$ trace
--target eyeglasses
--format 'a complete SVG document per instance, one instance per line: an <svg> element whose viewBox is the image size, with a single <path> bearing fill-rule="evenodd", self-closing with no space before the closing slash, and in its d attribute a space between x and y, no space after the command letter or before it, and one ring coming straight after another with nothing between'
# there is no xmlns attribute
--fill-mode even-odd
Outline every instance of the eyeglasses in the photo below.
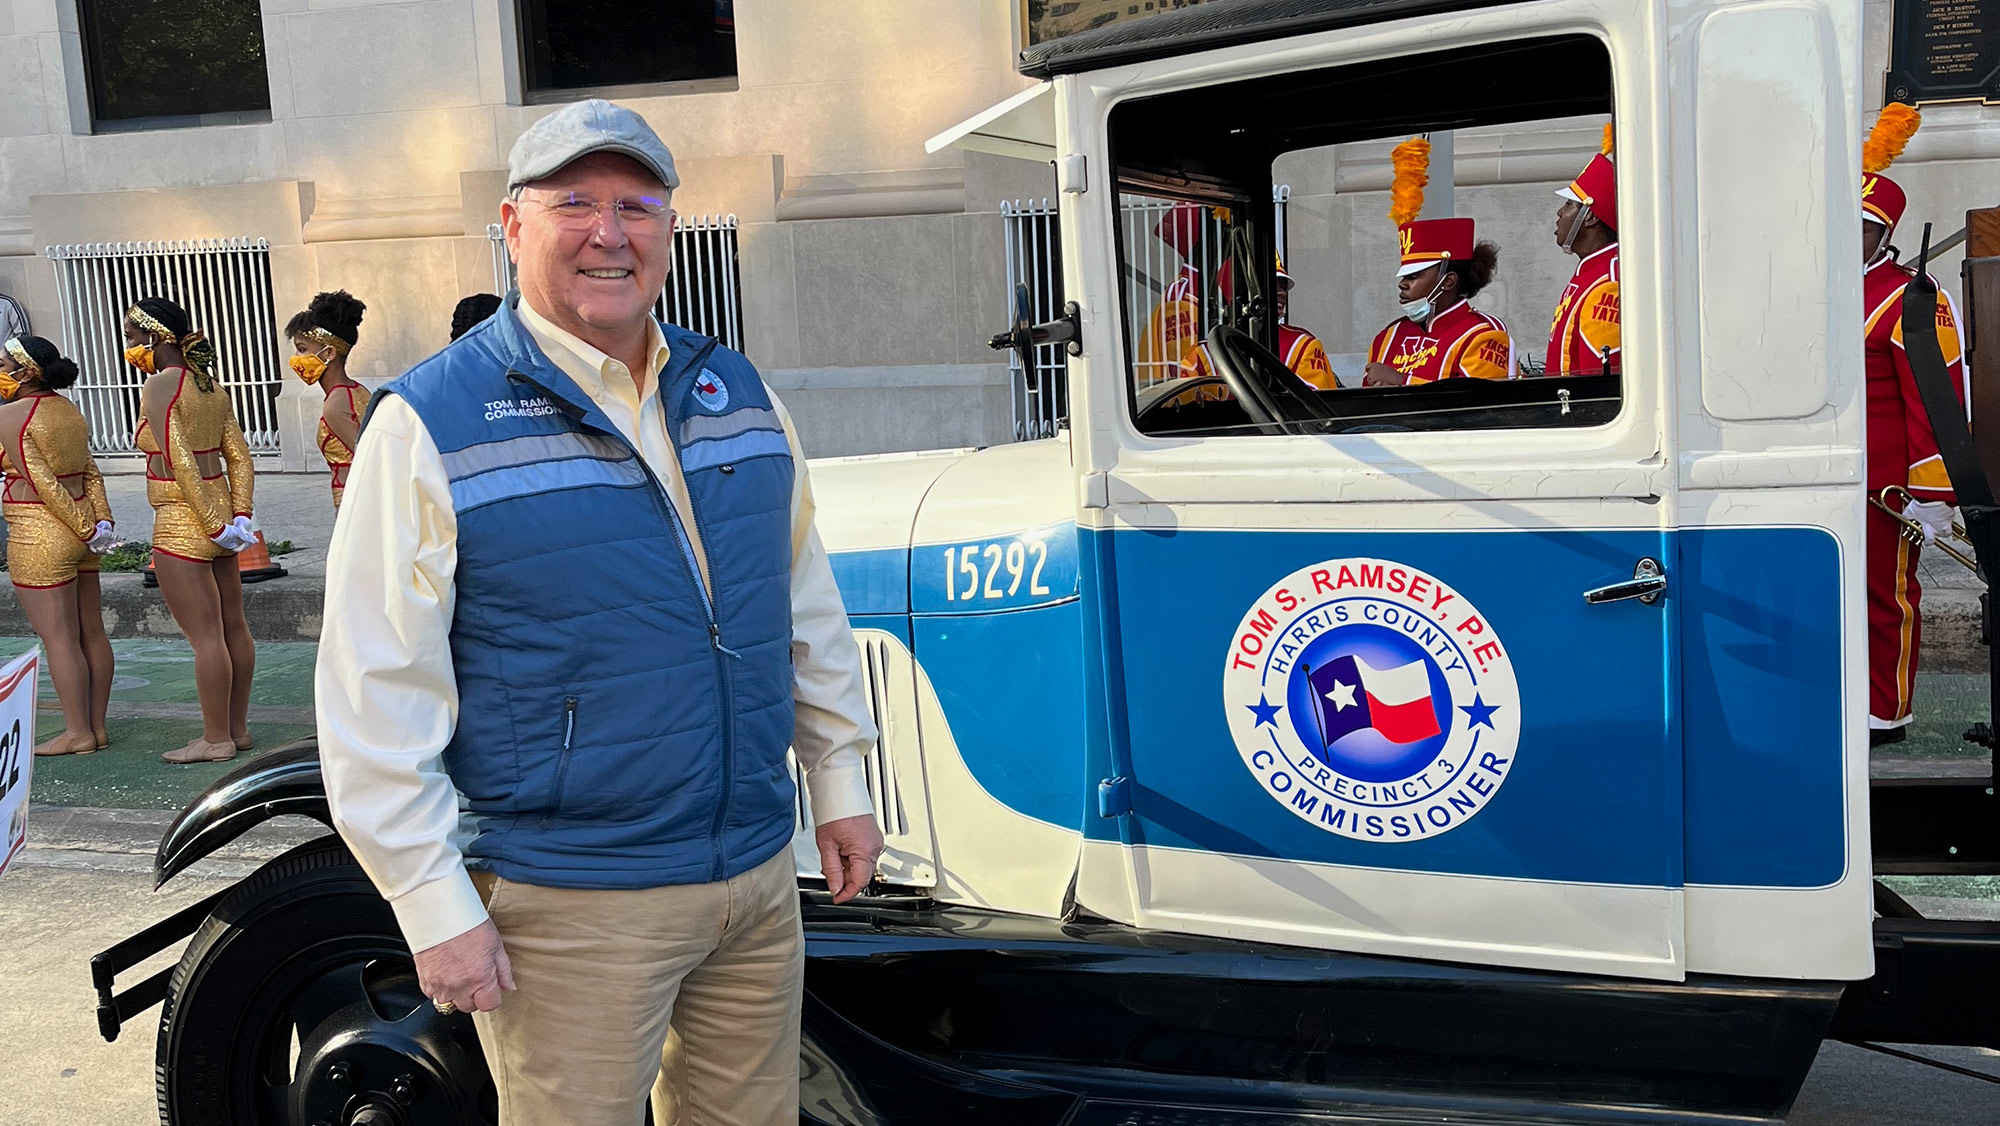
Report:
<svg viewBox="0 0 2000 1126"><path fill-rule="evenodd" d="M660 223L672 213L666 201L648 196L615 199L601 202L568 191L545 199L528 197L551 213L559 224L567 227L582 228L594 225L607 213L617 218L622 225L644 229Z"/></svg>

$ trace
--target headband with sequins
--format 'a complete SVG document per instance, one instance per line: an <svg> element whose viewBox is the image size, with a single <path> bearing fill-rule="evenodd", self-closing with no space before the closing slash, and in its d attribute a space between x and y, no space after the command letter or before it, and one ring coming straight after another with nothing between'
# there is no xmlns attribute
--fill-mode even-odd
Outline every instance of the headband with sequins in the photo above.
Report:
<svg viewBox="0 0 2000 1126"><path fill-rule="evenodd" d="M317 325L312 325L300 331L298 335L334 349L337 357L345 356L352 347L349 343L330 331Z"/></svg>
<svg viewBox="0 0 2000 1126"><path fill-rule="evenodd" d="M126 314L140 329L163 336L168 343L178 343L178 337L161 322L146 312L136 304L129 308Z"/></svg>
<svg viewBox="0 0 2000 1126"><path fill-rule="evenodd" d="M6 352L27 375L40 379L44 373L39 364L35 362L20 339L17 337L6 340L5 347Z"/></svg>

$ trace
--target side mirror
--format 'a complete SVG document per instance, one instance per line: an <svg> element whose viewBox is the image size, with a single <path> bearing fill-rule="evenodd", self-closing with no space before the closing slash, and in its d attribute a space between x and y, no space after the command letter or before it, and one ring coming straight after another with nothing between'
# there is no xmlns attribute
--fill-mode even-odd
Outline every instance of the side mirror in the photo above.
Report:
<svg viewBox="0 0 2000 1126"><path fill-rule="evenodd" d="M1038 371L1034 360L1034 347L1057 343L1066 344L1069 355L1080 355L1080 309L1076 302L1065 303L1062 319L1037 325L1033 321L1033 310L1029 291L1026 283L1016 283L1012 322L1009 330L990 338L989 347L998 351L1012 350L1016 353L1029 391L1039 391Z"/></svg>

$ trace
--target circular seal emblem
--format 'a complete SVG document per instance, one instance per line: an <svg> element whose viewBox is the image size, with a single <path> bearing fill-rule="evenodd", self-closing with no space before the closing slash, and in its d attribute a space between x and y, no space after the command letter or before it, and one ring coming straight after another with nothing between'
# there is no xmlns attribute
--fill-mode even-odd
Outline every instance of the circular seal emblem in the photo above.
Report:
<svg viewBox="0 0 2000 1126"><path fill-rule="evenodd" d="M693 395L701 405L712 412L720 412L725 409L729 401L729 395L726 385L712 370L704 368L695 381L693 387Z"/></svg>
<svg viewBox="0 0 2000 1126"><path fill-rule="evenodd" d="M1507 779L1520 732L1518 688L1507 652L1491 624L1466 598L1432 575L1406 564L1374 558L1342 558L1307 566L1281 579L1255 601L1232 636L1225 661L1223 690L1228 726L1245 765L1274 800L1321 830L1355 839L1393 843L1426 839L1457 828L1483 810Z"/></svg>

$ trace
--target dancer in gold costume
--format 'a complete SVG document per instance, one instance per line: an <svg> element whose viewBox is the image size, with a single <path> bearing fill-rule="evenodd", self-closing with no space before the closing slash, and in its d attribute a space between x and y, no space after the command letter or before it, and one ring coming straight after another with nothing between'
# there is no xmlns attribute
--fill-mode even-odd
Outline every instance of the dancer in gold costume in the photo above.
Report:
<svg viewBox="0 0 2000 1126"><path fill-rule="evenodd" d="M317 443L332 473L333 504L338 508L370 395L369 390L347 374L347 355L358 339L358 327L366 306L343 290L316 294L305 311L295 315L284 329L296 352L289 360L290 367L307 385L317 385L325 395L322 413L317 429Z"/></svg>
<svg viewBox="0 0 2000 1126"><path fill-rule="evenodd" d="M169 609L193 649L203 732L186 745L162 756L169 763L227 760L253 745L246 718L256 653L243 611L241 579L235 554L256 540L250 528L254 482L249 449L215 373L215 350L179 306L164 298L148 296L128 310L124 324L127 362L147 373L135 443L146 456L147 494L156 514L152 539L155 572Z"/></svg>
<svg viewBox="0 0 2000 1126"><path fill-rule="evenodd" d="M89 426L75 404L55 393L75 382L79 368L45 338L25 335L0 344L0 397L9 400L0 410L0 468L5 474L3 513L8 527L7 566L21 606L42 645L46 666L64 713L66 730L35 747L35 755L87 754L107 746L106 714L113 675L113 652L102 621L98 558L115 540L102 478L88 447Z"/></svg>

